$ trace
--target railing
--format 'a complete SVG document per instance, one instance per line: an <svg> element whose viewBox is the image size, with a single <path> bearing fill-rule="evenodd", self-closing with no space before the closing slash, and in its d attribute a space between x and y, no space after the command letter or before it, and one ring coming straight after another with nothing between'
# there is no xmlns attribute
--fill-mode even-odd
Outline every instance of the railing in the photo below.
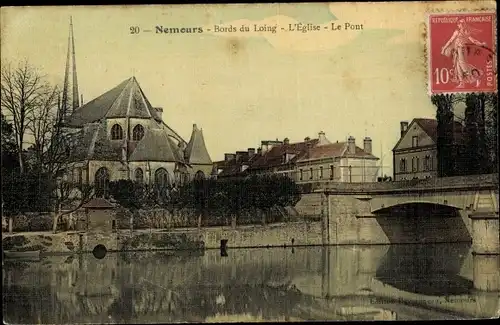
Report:
<svg viewBox="0 0 500 325"><path fill-rule="evenodd" d="M311 185L314 192L332 192L341 193L343 192L348 193L387 192L394 192L433 191L456 190L468 190L480 188L483 189L495 189L499 187L498 174L484 174L482 175L456 176L439 178L441 177L423 179L415 179L406 181L367 183L333 183L327 184L315 183Z"/></svg>

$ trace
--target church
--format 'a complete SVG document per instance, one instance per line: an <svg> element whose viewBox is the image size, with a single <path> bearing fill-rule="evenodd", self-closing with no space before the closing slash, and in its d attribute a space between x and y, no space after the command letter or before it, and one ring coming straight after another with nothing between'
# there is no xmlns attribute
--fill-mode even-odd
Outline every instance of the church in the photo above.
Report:
<svg viewBox="0 0 500 325"><path fill-rule="evenodd" d="M96 98L84 104L79 95L76 69L74 40L72 23L70 21L70 33L61 108L64 130L71 138L74 164L66 176L69 180L82 184L94 184L96 196L106 196L108 182L123 179L128 179L147 184L165 186L179 186L196 177L206 177L212 172L212 161L206 147L202 130L194 124L189 141L185 141L182 137L166 124L162 117L163 108L152 106L140 86L135 76L125 80Z"/></svg>

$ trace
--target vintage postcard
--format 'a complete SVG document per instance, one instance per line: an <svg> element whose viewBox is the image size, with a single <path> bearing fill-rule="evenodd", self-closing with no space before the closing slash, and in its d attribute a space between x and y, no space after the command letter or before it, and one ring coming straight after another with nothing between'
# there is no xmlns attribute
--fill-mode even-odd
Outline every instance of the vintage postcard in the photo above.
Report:
<svg viewBox="0 0 500 325"><path fill-rule="evenodd" d="M1 7L2 266L3 322L9 324L41 324L423 320L498 318L500 314L500 275L498 147L497 10L495 1L371 2L15 7Z"/></svg>

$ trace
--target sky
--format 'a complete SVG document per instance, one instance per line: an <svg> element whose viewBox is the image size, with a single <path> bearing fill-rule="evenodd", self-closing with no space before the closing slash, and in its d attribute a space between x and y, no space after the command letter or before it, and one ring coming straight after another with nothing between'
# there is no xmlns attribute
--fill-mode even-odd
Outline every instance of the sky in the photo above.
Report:
<svg viewBox="0 0 500 325"><path fill-rule="evenodd" d="M426 33L426 14L430 12L496 8L495 1L447 2L340 3L129 6L22 7L1 9L1 63L25 60L42 70L52 82L61 84L63 80L69 28L69 16L73 18L79 89L86 103L134 75L152 105L163 108L163 120L188 141L194 123L202 128L208 150L213 161L223 159L224 153L258 147L261 141L289 138L291 142L315 137L323 130L330 141L344 141L352 135L361 148L364 136L372 137L374 154L380 158L388 174L392 173L392 149L399 139L400 121L416 118L435 118L435 108L431 103L427 88ZM254 24L278 25L278 32L242 32L214 33L214 25L239 27L243 24L253 28ZM203 27L204 33L168 34L155 33L155 26L172 27ZM296 23L320 25L321 31L301 33L280 30ZM333 24L363 25L363 30L325 30ZM140 33L130 34L131 27L139 27Z"/></svg>

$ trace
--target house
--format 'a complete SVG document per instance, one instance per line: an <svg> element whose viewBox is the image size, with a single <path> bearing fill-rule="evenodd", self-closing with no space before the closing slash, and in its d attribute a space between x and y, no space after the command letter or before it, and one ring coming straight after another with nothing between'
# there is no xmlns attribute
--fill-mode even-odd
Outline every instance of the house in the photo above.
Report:
<svg viewBox="0 0 500 325"><path fill-rule="evenodd" d="M262 141L257 153L245 160L233 159L231 154L226 154L226 162L218 164L227 168L220 168L219 175L242 176L252 174L275 173L284 174L293 179L298 183L325 182L377 182L378 164L379 159L372 154L372 142L371 138L365 138L363 148L356 146L354 137L349 137L348 141L331 143L326 137L324 132L319 132L316 140L306 137L304 141L291 143L287 137L282 141Z"/></svg>
<svg viewBox="0 0 500 325"><path fill-rule="evenodd" d="M367 182L376 182L379 168L378 161L380 159L372 154L372 140L366 136L363 142L363 149L357 146L354 137L350 136L346 142L324 143L321 140L325 133L319 133L319 143L309 148L297 160L295 166L295 175L294 179L299 183L310 182Z"/></svg>
<svg viewBox="0 0 500 325"><path fill-rule="evenodd" d="M82 206L85 212L85 228L80 225L79 229L82 230L101 232L108 232L113 231L116 227L116 222L115 215L114 211L115 205L103 198L93 198Z"/></svg>
<svg viewBox="0 0 500 325"><path fill-rule="evenodd" d="M248 151L238 151L235 153L225 153L224 160L215 162L213 167L212 176L215 178L221 178L239 176L246 171L252 162L257 156L255 148L248 148ZM260 155L260 148L258 153Z"/></svg>
<svg viewBox="0 0 500 325"><path fill-rule="evenodd" d="M393 162L394 180L396 181L436 177L438 168L437 153L437 120L424 118L415 118L409 123L403 120L400 124L400 138L393 149ZM454 121L454 136L457 142L461 142L463 128L461 123Z"/></svg>

